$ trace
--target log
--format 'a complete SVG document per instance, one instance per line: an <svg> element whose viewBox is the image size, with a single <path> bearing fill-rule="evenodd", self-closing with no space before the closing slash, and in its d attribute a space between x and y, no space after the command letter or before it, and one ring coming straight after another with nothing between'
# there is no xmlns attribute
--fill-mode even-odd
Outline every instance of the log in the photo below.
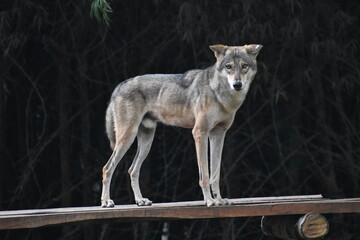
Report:
<svg viewBox="0 0 360 240"><path fill-rule="evenodd" d="M270 197L231 199L234 205L206 207L203 201L160 203L155 203L151 206L147 206L139 207L134 204L130 205L117 205L113 208L89 207L82 207L43 209L0 211L0 230L5 229L31 228L61 224L87 224L90 222L98 223L120 221L124 222L133 221L163 221L193 219L227 218L236 217L270 216L281 215L297 215L306 214L310 212L325 213L360 213L360 198L342 199L323 199L320 194L313 196Z"/></svg>
<svg viewBox="0 0 360 240"><path fill-rule="evenodd" d="M270 216L263 216L261 222L261 228L264 234L268 236L282 239L293 240L303 240L318 239L326 236L329 230L329 225L327 220L322 214L312 212L302 216L296 215Z"/></svg>

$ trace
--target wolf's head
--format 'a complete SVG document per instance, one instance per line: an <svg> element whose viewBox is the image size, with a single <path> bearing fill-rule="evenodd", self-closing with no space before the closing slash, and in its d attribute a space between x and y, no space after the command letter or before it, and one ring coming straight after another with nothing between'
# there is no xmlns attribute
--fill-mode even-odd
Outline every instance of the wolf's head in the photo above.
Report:
<svg viewBox="0 0 360 240"><path fill-rule="evenodd" d="M211 45L210 49L214 52L217 59L216 66L218 73L222 76L227 79L229 85L232 90L239 91L243 89L248 88L256 73L257 69L257 65L256 58L260 51L263 46L258 44L254 44L242 46L227 46L218 44L220 45Z"/></svg>

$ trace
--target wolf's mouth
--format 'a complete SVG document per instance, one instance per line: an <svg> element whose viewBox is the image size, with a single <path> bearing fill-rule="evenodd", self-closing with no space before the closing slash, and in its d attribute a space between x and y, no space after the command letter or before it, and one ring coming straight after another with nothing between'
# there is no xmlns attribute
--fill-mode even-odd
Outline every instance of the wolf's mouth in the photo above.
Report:
<svg viewBox="0 0 360 240"><path fill-rule="evenodd" d="M235 87L233 88L237 91L239 91L243 88L241 87Z"/></svg>

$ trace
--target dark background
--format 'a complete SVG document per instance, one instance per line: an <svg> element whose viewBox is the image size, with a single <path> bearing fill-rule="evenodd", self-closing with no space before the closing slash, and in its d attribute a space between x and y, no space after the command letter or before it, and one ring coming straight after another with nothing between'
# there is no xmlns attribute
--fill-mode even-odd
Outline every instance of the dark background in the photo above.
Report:
<svg viewBox="0 0 360 240"><path fill-rule="evenodd" d="M181 73L194 68L205 68L216 61L208 45L220 43L231 45L259 43L265 46L258 57L259 70L245 102L227 136L224 149L221 181L223 196L231 198L322 193L326 198L360 197L360 119L359 22L360 8L357 1L335 0L301 1L296 0L276 1L245 0L239 1L208 0L196 1L132 0L110 1L113 12L108 14L111 20L109 27L89 17L91 1L55 0L4 0L0 7L0 210L100 205L101 169L111 154L104 126L105 110L112 91L118 83L130 77L147 73ZM152 149L142 168L141 183L143 194L155 202L169 202L202 199L202 194L198 182L198 174L191 131L159 125ZM0 239L142 239L160 239L164 223L116 223L18 230L0 231ZM260 218L240 218L169 222L170 239L269 239L260 232ZM119 165L113 179L112 196L117 204L134 203L127 172L136 151L136 142ZM327 239L359 239L359 215L353 214L329 216L331 229Z"/></svg>

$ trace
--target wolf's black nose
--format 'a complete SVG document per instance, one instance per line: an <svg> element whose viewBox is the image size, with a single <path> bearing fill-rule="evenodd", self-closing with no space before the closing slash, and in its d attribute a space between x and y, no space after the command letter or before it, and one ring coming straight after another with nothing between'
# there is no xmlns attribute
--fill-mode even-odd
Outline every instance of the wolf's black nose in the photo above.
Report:
<svg viewBox="0 0 360 240"><path fill-rule="evenodd" d="M236 91L240 91L242 87L242 83L240 82L237 82L233 83L233 86Z"/></svg>

